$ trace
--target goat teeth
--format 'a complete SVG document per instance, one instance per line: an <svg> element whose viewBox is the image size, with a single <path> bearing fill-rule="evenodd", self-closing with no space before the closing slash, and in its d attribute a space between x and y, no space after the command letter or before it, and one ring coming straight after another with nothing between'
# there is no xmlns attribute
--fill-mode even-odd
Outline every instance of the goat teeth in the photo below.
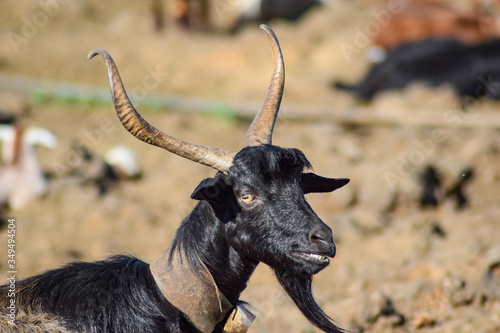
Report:
<svg viewBox="0 0 500 333"><path fill-rule="evenodd" d="M310 257L317 259L321 261L325 261L327 259L326 256L323 256L315 254L309 254Z"/></svg>

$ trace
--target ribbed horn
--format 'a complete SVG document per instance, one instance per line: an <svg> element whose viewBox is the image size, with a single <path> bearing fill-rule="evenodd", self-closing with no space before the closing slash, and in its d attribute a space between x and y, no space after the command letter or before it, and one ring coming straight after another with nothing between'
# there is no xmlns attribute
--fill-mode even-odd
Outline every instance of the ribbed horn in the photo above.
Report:
<svg viewBox="0 0 500 333"><path fill-rule="evenodd" d="M284 62L279 43L274 33L270 27L264 24L259 27L267 33L271 46L273 54L273 72L268 91L266 97L262 106L251 125L247 133L247 142L249 146L253 146L263 144L272 144L272 134L275 122L279 109L284 88L285 73Z"/></svg>
<svg viewBox="0 0 500 333"><path fill-rule="evenodd" d="M126 93L117 68L111 56L105 50L99 49L90 52L88 56L89 60L98 54L101 55L105 62L107 69L111 93L117 114L122 124L126 130L139 139L145 142L165 149L180 156L188 159L211 167L219 171L224 172L231 166L235 153L231 151L198 145L183 141L170 136L160 131L148 123L135 109Z"/></svg>

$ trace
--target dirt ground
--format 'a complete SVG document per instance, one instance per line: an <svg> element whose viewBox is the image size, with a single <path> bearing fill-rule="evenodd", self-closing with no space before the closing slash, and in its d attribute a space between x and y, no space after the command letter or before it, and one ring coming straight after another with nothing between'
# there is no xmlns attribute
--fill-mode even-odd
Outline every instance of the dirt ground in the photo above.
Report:
<svg viewBox="0 0 500 333"><path fill-rule="evenodd" d="M291 116L278 119L272 143L302 149L313 165L316 173L327 177L349 177L352 183L335 193L308 195L308 200L320 217L333 229L338 251L330 266L316 276L313 283L318 302L339 325L354 332L500 332L500 272L490 269L490 279L486 278L490 263L500 263L500 122L469 128L466 124L481 119L494 119L500 108L499 102L477 101L464 113L449 88L430 89L418 86L381 95L372 104L359 106L351 96L330 89L332 79L357 80L369 66L364 55L368 45L362 38L369 24L376 25L377 10L385 8L382 2L336 0L314 10L294 25L280 20L270 22L282 45L287 75L282 115L298 109L305 115L320 109L332 115L379 117L407 120L400 126L342 126L330 120L302 121ZM0 1L0 74L18 75L45 80L108 87L102 59L87 60L86 55L94 48L105 48L116 61L128 90L147 119L160 129L185 140L235 150L245 147L245 135L249 122L218 111L205 115L144 105L150 95L159 94L258 106L264 97L271 72L271 54L265 34L254 23L232 37L222 33L187 33L169 24L164 32L153 34L145 3L134 1L62 0L44 1ZM121 128L111 104L46 96L38 91L28 94L0 90L1 109L24 103L30 107L26 122L49 129L60 139L57 149L40 148L37 153L41 164L53 176L48 194L9 214L16 219L17 267L19 279L77 260L96 260L117 253L128 253L150 262L168 248L179 223L195 204L188 196L201 180L215 172L138 141ZM250 332L297 333L316 332L279 287L271 271L263 265L258 268L241 298L253 304L257 318ZM74 144L82 143L98 154L121 142L136 152L144 175L141 180L122 183L103 196L72 171L86 168ZM449 188L467 167L474 168L474 177L465 190L470 205L458 211L452 198L444 199L438 209L419 209L419 176L428 164L433 164L443 177L444 189ZM213 16L221 26L231 17L231 2L223 0ZM0 278L6 281L6 229L1 230ZM440 126L413 126L409 119L431 117L440 120ZM352 45L354 51L347 56L341 45Z"/></svg>

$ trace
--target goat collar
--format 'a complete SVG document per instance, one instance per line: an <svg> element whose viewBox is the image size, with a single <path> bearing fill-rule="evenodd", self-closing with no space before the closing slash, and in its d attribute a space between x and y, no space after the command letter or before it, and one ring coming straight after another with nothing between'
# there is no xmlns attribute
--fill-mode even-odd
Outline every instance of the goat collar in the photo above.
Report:
<svg viewBox="0 0 500 333"><path fill-rule="evenodd" d="M217 324L227 316L232 309L233 311L226 324L224 331L228 333L245 333L255 317L255 316L240 304L234 306L218 288L210 272L202 262L200 272L195 272L193 268L180 250L174 251L172 255L169 249L164 254L150 265L151 272L160 290L167 300L176 308L188 317L188 318L197 329L204 333L212 332Z"/></svg>

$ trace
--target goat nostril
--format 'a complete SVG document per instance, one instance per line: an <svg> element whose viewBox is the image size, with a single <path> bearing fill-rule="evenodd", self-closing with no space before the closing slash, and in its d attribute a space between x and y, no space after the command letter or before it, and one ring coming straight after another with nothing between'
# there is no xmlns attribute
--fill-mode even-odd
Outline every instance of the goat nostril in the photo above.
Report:
<svg viewBox="0 0 500 333"><path fill-rule="evenodd" d="M310 241L317 241L321 242L325 241L324 236L320 234L316 233L316 234L311 235L310 239L312 240Z"/></svg>
<svg viewBox="0 0 500 333"><path fill-rule="evenodd" d="M330 230L318 229L320 230L313 230L310 234L308 239L312 242L316 242L328 244L333 244L333 238L332 234Z"/></svg>
<svg viewBox="0 0 500 333"><path fill-rule="evenodd" d="M332 258L336 255L336 247L333 241L333 236L330 228L318 228L309 233L309 240L311 244L316 246L318 250L323 252Z"/></svg>

